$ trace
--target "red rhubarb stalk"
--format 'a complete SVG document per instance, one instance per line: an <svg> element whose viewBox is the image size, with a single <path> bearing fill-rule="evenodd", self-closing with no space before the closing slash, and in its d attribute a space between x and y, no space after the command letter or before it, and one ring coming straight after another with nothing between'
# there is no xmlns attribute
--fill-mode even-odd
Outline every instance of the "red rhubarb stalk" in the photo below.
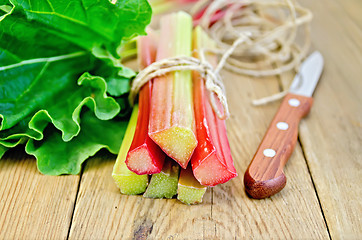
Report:
<svg viewBox="0 0 362 240"><path fill-rule="evenodd" d="M165 153L177 162L182 168L186 168L188 163L197 144L195 133L195 125L193 104L191 71L176 71L154 79L153 83L151 105L149 128L149 135L161 148ZM173 57L182 56L191 56L191 42L192 24L191 17L187 14L183 12L179 12L167 15L161 18L161 26L160 39L157 51L157 60Z"/></svg>
<svg viewBox="0 0 362 240"><path fill-rule="evenodd" d="M193 78L194 82L194 103L197 138L199 143L195 150L191 160L192 167L195 178L203 185L208 186L213 186L226 182L232 178L237 176L236 170L234 166L226 131L225 121L218 118L212 108L209 98L209 94L204 85L204 81L197 72L194 72ZM209 48L215 47L213 43L199 26L194 31L194 49ZM211 59L209 55L207 60L211 61L215 62L215 57Z"/></svg>
<svg viewBox="0 0 362 240"><path fill-rule="evenodd" d="M215 23L224 17L226 12L225 12L224 8L223 10L218 10L212 15L210 19L210 23L209 27L210 27ZM194 26L198 26L201 22L201 20L206 11L208 6L206 6L206 7L202 9L198 12L193 15L193 24Z"/></svg>
<svg viewBox="0 0 362 240"><path fill-rule="evenodd" d="M148 130L150 107L150 98L152 86L150 81L141 88L139 95L139 112L135 134L131 146L126 159L126 164L129 169L135 173L140 175L145 174L152 174L159 173L162 169L165 157L165 155L158 145L153 142L148 135ZM156 42L155 37L150 32L148 36L140 37L138 40L138 53L139 65L141 69L149 65L155 61L156 49Z"/></svg>

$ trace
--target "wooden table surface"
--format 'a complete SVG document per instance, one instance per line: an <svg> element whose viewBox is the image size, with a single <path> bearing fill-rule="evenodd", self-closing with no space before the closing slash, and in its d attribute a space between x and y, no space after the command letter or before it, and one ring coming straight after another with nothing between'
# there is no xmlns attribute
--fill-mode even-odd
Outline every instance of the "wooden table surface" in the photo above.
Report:
<svg viewBox="0 0 362 240"><path fill-rule="evenodd" d="M41 175L37 170L35 160L21 151L12 151L0 161L0 239L190 239L241 239L245 238L262 239L362 239L362 186L362 174L361 170L362 154L362 0L303 0L303 5L311 9L315 15L312 24L312 50L319 50L325 58L324 72L314 95L314 105L309 115L301 122L298 143L285 171L288 181L283 191L270 198L258 201L248 198L244 190L243 175L280 102L260 107L253 107L249 100L266 96L279 91L289 84L292 78L291 74L265 79L255 79L235 75L226 71L222 71L226 84L232 116L227 122L232 153L239 176L227 183L208 190L201 205L187 206L175 200L146 199L140 196L126 196L120 194L111 176L115 158L94 157L87 161L80 175L54 177Z"/></svg>

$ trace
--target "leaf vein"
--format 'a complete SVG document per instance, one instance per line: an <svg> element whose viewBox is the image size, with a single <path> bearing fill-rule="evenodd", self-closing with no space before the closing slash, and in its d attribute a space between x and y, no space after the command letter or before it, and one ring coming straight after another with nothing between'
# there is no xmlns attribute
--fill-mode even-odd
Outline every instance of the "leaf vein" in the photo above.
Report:
<svg viewBox="0 0 362 240"><path fill-rule="evenodd" d="M49 15L54 15L71 21L79 24L85 26L87 26L87 23L84 22L70 17L56 12L47 12L41 11L29 10L27 9L26 11L33 13Z"/></svg>
<svg viewBox="0 0 362 240"><path fill-rule="evenodd" d="M46 58L41 58L26 60L13 64L7 66L1 67L0 66L0 71L4 71L10 69L23 66L26 65L37 63L46 62L51 62L58 61L66 59L73 58L84 55L87 53L82 51L81 52L77 52L69 54L58 56Z"/></svg>

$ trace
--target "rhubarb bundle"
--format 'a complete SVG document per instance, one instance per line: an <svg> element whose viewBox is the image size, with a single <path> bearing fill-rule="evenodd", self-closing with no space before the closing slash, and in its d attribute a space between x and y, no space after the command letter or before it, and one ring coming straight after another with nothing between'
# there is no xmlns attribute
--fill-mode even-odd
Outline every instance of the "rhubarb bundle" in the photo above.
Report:
<svg viewBox="0 0 362 240"><path fill-rule="evenodd" d="M131 194L139 194L144 192L143 196L150 198L171 198L177 194L177 199L186 204L200 203L208 186L213 186L226 182L237 175L234 167L226 132L225 120L219 119L213 109L210 102L210 92L205 88L204 80L198 72L184 71L171 72L153 79L144 85L139 92L138 104L135 105L114 170L113 175L122 193ZM194 57L199 58L204 48L214 48L215 44L200 27L192 28L192 20L190 16L182 11L164 16L161 20L160 39L153 33L138 39L138 57L140 70L156 61L167 58L189 56L194 52ZM216 65L216 56L209 54L205 56L210 63ZM128 193L124 190L130 185ZM151 175L149 183L147 175Z"/></svg>

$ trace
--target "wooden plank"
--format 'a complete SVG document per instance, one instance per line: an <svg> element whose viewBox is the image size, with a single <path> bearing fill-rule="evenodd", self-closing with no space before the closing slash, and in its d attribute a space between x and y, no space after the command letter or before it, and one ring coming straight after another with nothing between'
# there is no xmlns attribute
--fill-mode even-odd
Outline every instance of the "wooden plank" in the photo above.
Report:
<svg viewBox="0 0 362 240"><path fill-rule="evenodd" d="M296 148L286 167L285 172L287 179L287 185L281 192L268 199L260 200L248 199L244 191L242 177L273 117L280 103L278 102L266 106L254 107L250 104L251 99L259 98L278 91L272 79L262 79L248 80L243 77L230 75L224 71L224 79L233 79L232 85L227 85L229 103L233 114L229 122L229 135L232 152L237 164L236 168L240 175L239 179L233 180L229 191L224 191L224 196L235 200L229 202L227 207L222 205L224 200L215 196L216 187L214 191L214 198L213 217L225 221L223 225L226 229L219 229L228 237L227 232L236 232L235 236L245 237L252 236L256 239L274 238L279 239L293 239L298 238L327 239L328 235L324 222L303 156L299 144ZM228 217L225 217L225 209L231 209ZM245 217L240 222L240 217ZM231 213L238 212L238 214Z"/></svg>
<svg viewBox="0 0 362 240"><path fill-rule="evenodd" d="M334 0L335 3L338 4L338 8L342 8L345 12L347 17L351 18L354 24L358 25L361 31L362 29L362 13L361 15L362 9L362 1L358 0L350 0L346 1L340 0Z"/></svg>
<svg viewBox="0 0 362 240"><path fill-rule="evenodd" d="M6 154L0 162L0 239L66 239L73 211L74 204L78 186L79 176L63 176L55 177L43 175L37 171L35 159L25 156L23 149L15 148L11 154Z"/></svg>
<svg viewBox="0 0 362 240"><path fill-rule="evenodd" d="M265 107L255 108L250 105L251 98L265 96L279 90L277 79L254 80L224 72L225 79L234 79L227 83L227 87L232 116L228 122L228 131L232 150L239 176L227 183L208 190L202 204L194 206L184 205L176 200L145 199L140 196L126 196L120 194L113 181L111 174L115 158L107 160L96 158L87 163L82 179L70 233L70 239L98 239L102 238L119 239L179 239L224 239L253 237L257 239L264 238L301 238L328 239L328 234L326 228L305 161L298 146L296 151L286 169L288 184L283 192L265 200L252 200L246 196L243 184L243 174L279 104L277 103Z"/></svg>
<svg viewBox="0 0 362 240"><path fill-rule="evenodd" d="M195 209L189 207L180 203L176 199L164 200L157 200L143 198L142 196L128 196L120 194L111 176L112 170L114 163L114 159L107 159L96 158L88 162L83 176L70 234L70 239L77 239L81 238L90 239L145 239L141 236L147 236L151 233L160 236L168 236L164 234L168 231L175 232L182 229L192 230L198 228L197 222L206 222L210 219L211 195L209 191L204 198L204 204ZM183 219L187 219L188 210L192 211L194 216L199 215L191 222L186 222L182 225L174 224L170 224L176 218Z"/></svg>
<svg viewBox="0 0 362 240"><path fill-rule="evenodd" d="M313 22L312 40L314 48L322 52L325 59L325 66L323 75L314 95L315 101L310 114L300 125L300 138L325 216L332 239L356 239L362 237L362 223L361 219L362 207L361 201L362 197L362 190L360 186L362 179L361 169L362 149L362 83L361 79L362 73L362 47L361 43L362 31L351 20L339 6L345 2L338 4L332 1L325 0L321 1L306 0L302 3L313 11L315 18ZM357 9L361 7L361 2L354 4ZM352 3L348 4L352 7Z"/></svg>

